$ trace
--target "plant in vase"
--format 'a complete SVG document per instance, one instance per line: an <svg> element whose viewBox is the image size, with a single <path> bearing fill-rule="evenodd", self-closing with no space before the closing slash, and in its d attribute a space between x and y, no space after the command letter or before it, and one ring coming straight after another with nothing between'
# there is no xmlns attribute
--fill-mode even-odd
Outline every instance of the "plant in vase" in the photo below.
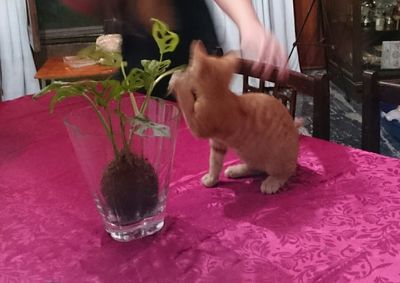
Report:
<svg viewBox="0 0 400 283"><path fill-rule="evenodd" d="M175 142L171 127L165 124L166 119L173 119L176 127L179 110L173 105L152 98L153 89L160 80L183 67L170 68L171 61L163 58L164 54L174 51L179 42L178 35L170 31L164 23L153 18L152 35L160 51L160 58L156 60L141 60L142 68L134 68L126 75L123 59L118 55L107 58L108 62L121 66L122 81L111 79L102 81L54 82L33 97L37 98L49 93L53 95L50 102L50 112L54 110L55 105L65 99L78 96L84 98L89 104L96 118L100 122L112 149L112 155L103 166L101 175L93 180L92 173L88 173L87 179L92 179L93 186L98 188L94 192L96 202L105 223L106 229L114 239L126 241L152 234L162 228L164 218L157 216L164 211L166 194L174 150ZM74 139L78 134L83 136L80 131L74 125L69 128L70 138ZM86 152L94 151L90 148L98 139L95 135L92 144L84 154L83 167L90 167L87 163ZM163 159L160 155L164 149L165 143L170 145L169 156ZM82 143L73 141L75 151L81 151ZM145 89L145 95L140 97L135 96L134 92ZM155 139L154 148L147 149L152 143L145 139L150 137ZM84 120L83 115L74 113L74 119ZM95 158L104 150L100 148L96 153L91 155ZM164 139L173 139L172 142L161 141ZM159 160L166 160L167 167ZM159 171L163 176L160 181ZM147 156L149 151L153 157ZM157 154L152 153L159 150ZM67 122L68 125L74 122Z"/></svg>

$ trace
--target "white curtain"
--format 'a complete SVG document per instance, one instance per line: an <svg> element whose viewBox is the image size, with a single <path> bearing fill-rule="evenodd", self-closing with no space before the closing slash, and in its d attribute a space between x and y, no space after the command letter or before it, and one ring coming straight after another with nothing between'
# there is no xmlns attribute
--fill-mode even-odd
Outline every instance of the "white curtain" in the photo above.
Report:
<svg viewBox="0 0 400 283"><path fill-rule="evenodd" d="M255 9L260 20L264 25L265 27L273 32L285 49L288 56L296 39L293 0L252 0ZM240 42L239 33L235 25L212 0L207 0L207 4L209 5L214 21L220 42L224 51L231 50L240 50ZM296 48L290 58L289 65L290 69L298 71L300 70L297 50Z"/></svg>
<svg viewBox="0 0 400 283"><path fill-rule="evenodd" d="M266 28L270 29L275 35L283 46L287 54L289 54L296 39L295 26L295 18L294 11L293 0L252 0L253 4L259 18ZM289 68L293 70L300 71L297 49L296 47L291 57L289 63Z"/></svg>
<svg viewBox="0 0 400 283"><path fill-rule="evenodd" d="M239 32L236 26L232 20L225 14L213 0L205 0L208 6L212 17L214 22L215 29L220 43L225 53L230 50L240 50L240 39Z"/></svg>
<svg viewBox="0 0 400 283"><path fill-rule="evenodd" d="M39 91L39 82L34 77L36 71L30 46L27 29L27 21L26 4L25 0L0 0L0 51L1 77L3 92L3 100L11 100L29 94L35 93Z"/></svg>

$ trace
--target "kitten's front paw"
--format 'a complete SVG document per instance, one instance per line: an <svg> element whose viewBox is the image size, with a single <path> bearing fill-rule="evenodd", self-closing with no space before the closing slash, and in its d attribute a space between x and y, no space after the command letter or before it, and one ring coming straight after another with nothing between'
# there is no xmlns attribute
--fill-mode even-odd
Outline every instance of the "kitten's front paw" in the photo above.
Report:
<svg viewBox="0 0 400 283"><path fill-rule="evenodd" d="M261 185L261 192L267 194L271 194L276 193L285 182L279 179L270 176L266 178Z"/></svg>
<svg viewBox="0 0 400 283"><path fill-rule="evenodd" d="M224 176L228 177L229 178L237 178L241 176L240 171L239 173L236 167L237 166L229 166L224 172Z"/></svg>
<svg viewBox="0 0 400 283"><path fill-rule="evenodd" d="M237 178L246 177L258 174L259 172L260 171L250 169L247 164L236 164L238 165L234 165L227 167L228 168L224 171L224 175L229 178Z"/></svg>
<svg viewBox="0 0 400 283"><path fill-rule="evenodd" d="M207 187L211 187L215 186L218 182L218 178L210 176L210 174L207 174L203 176L201 180L202 184Z"/></svg>

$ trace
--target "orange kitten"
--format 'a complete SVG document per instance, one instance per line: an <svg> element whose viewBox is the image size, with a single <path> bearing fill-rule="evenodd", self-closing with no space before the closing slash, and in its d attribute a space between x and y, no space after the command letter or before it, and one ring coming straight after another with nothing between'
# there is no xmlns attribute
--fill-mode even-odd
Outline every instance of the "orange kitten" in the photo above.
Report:
<svg viewBox="0 0 400 283"><path fill-rule="evenodd" d="M229 88L230 81L237 67L238 61L236 55L230 54L220 57L209 56L201 42L193 42L191 48L191 57L188 68L183 72L176 72L172 77L170 83L170 90L175 94L186 121L193 134L199 137L210 139L210 155L209 172L202 179L203 185L210 187L217 184L223 164L223 159L228 147L233 148L243 163L228 167L225 171L225 176L232 178L242 177L266 172L269 176L261 183L261 191L268 194L277 192L282 185L294 174L297 166L297 159L299 142L298 131L288 111L279 100L271 96L260 93L250 93L239 96L232 93Z"/></svg>

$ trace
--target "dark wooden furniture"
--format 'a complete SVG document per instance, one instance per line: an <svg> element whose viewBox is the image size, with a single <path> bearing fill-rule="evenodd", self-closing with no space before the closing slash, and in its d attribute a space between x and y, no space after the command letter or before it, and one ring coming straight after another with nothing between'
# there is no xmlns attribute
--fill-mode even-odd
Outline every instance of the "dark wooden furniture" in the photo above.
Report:
<svg viewBox="0 0 400 283"><path fill-rule="evenodd" d="M364 87L362 113L362 149L373 152L380 153L380 148L380 103L384 102L396 105L400 105L400 70L384 71L375 71L367 70L363 72Z"/></svg>
<svg viewBox="0 0 400 283"><path fill-rule="evenodd" d="M314 77L295 71L289 71L289 76L286 82L277 82L277 71L272 72L268 78L255 72L252 67L254 63L253 61L241 59L240 68L236 73L243 75L243 93L251 91L256 91L270 93L282 101L288 108L293 117L295 116L296 95L305 95L313 97L313 136L327 140L330 138L330 101L329 82L326 74ZM249 84L249 78L255 78L260 79L258 86L253 86ZM275 87L266 86L267 82L275 83Z"/></svg>
<svg viewBox="0 0 400 283"><path fill-rule="evenodd" d="M60 56L75 55L78 51L87 46L94 43L97 37L103 33L103 23L96 19L85 16L75 12L62 5L62 1L46 0L26 0L27 5L28 25L28 32L36 66L38 69L45 63L48 58Z"/></svg>
<svg viewBox="0 0 400 283"><path fill-rule="evenodd" d="M400 40L400 30L391 30L375 31L375 21L367 28L362 28L361 5L362 0L322 0L322 7L324 30L329 48L327 48L327 56L328 62L327 67L329 76L332 81L345 91L348 99L353 98L358 101L361 101L362 87L363 83L362 76L363 69L380 69L379 61L372 63L367 54L371 54L379 57L379 51L377 51L377 46L381 45L382 41Z"/></svg>

